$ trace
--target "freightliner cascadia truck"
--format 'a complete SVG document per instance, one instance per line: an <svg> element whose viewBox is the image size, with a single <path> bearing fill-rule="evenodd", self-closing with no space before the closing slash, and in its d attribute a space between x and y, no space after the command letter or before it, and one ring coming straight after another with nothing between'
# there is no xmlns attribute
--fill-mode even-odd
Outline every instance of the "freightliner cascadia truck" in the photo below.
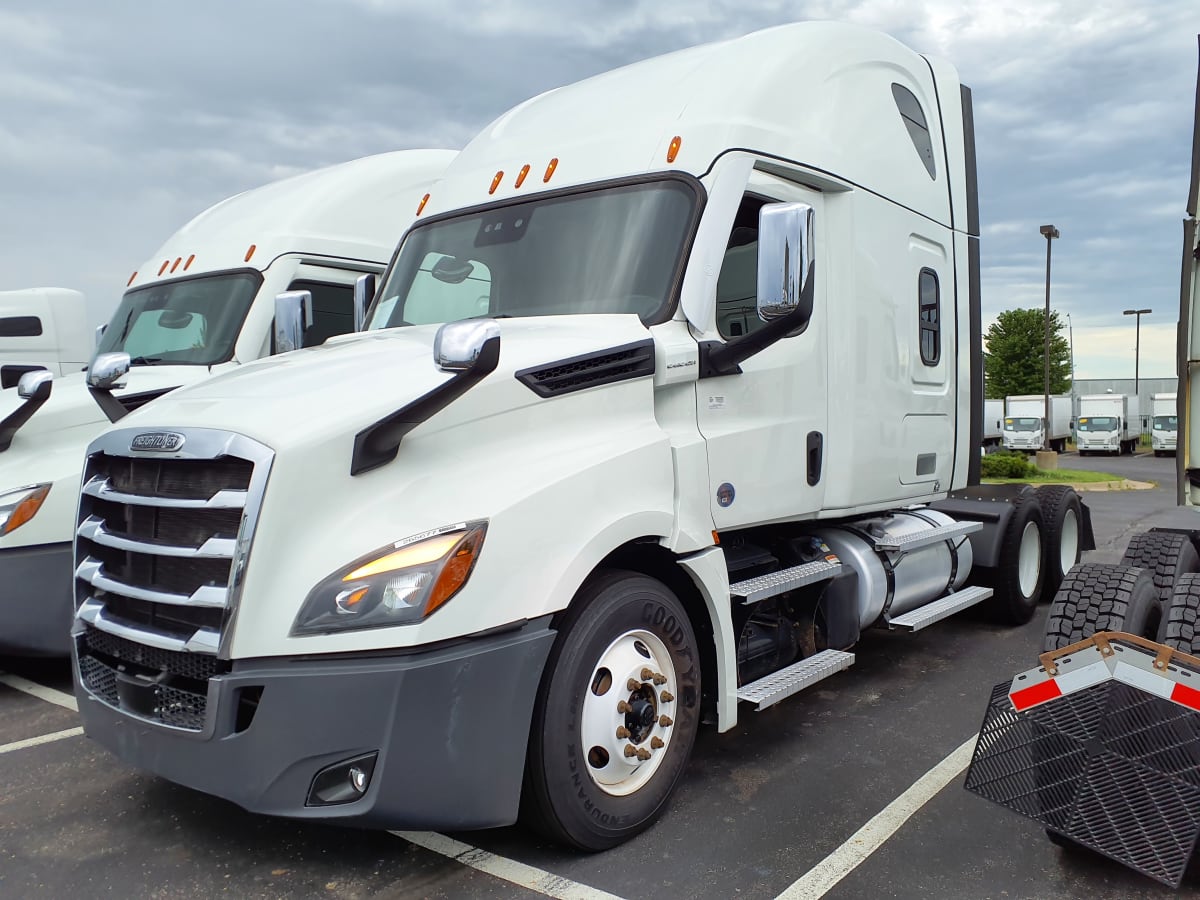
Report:
<svg viewBox="0 0 1200 900"><path fill-rule="evenodd" d="M748 709L764 708L848 667L865 628L916 630L980 602L1009 623L1028 622L1044 589L1073 565L1091 536L1086 510L1072 491L977 486L983 410L978 224L970 95L950 66L859 27L806 22L655 58L544 94L502 115L464 149L429 192L374 294L366 332L248 366L163 398L106 431L88 447L76 539L74 656L84 729L126 762L266 814L380 827L467 829L527 820L561 842L590 851L618 845L657 819L685 769L701 722L727 732Z"/></svg>
<svg viewBox="0 0 1200 900"><path fill-rule="evenodd" d="M117 352L129 355L132 365L120 390L90 391L82 372L51 381L51 372L25 373L26 385L0 392L0 653L67 656L72 615L72 542L85 446L111 421L167 392L293 345L321 343L327 336L353 330L352 291L356 276L384 270L397 236L412 219L411 195L420 197L453 156L452 151L424 150L380 154L290 178L235 196L203 212L173 235L129 280L128 288L99 343L100 359ZM280 324L301 332L277 339L273 329Z"/></svg>
<svg viewBox="0 0 1200 900"><path fill-rule="evenodd" d="M0 292L0 389L14 387L24 372L42 369L51 372L55 377L84 370L91 358L94 340L88 326L88 313L85 295L78 291L61 288L31 288Z"/></svg>

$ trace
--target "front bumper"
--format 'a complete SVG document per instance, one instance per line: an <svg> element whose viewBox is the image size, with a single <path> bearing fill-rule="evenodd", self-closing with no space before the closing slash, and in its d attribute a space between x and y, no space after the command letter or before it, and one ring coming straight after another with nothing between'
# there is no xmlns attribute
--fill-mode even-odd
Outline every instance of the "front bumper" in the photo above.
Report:
<svg viewBox="0 0 1200 900"><path fill-rule="evenodd" d="M189 787L230 800L251 812L385 828L452 830L501 826L516 821L533 701L554 634L544 620L507 632L426 651L315 659L293 658L235 661L228 672L209 677L203 728L189 731L148 721L100 699L80 683L80 657L94 658L81 637L74 653L76 692L86 734L130 764ZM316 773L330 765L377 752L371 782L358 800L330 806L306 806ZM145 682L132 686L134 692L147 689Z"/></svg>
<svg viewBox="0 0 1200 900"><path fill-rule="evenodd" d="M73 550L70 542L0 550L0 654L43 656L67 656L70 652L70 631L73 612L72 582L73 564Z"/></svg>

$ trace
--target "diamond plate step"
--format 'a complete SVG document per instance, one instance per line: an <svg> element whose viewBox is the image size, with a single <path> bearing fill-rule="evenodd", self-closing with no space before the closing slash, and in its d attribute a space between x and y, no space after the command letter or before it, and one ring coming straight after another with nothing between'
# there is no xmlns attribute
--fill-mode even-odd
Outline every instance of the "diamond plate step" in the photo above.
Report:
<svg viewBox="0 0 1200 900"><path fill-rule="evenodd" d="M743 604L752 604L803 586L834 578L842 571L841 563L835 559L831 560L825 559L803 564L742 581L731 585L730 594L732 599L740 599Z"/></svg>
<svg viewBox="0 0 1200 900"><path fill-rule="evenodd" d="M889 627L914 632L978 603L992 596L993 590L987 587L973 586L963 589L889 620Z"/></svg>
<svg viewBox="0 0 1200 900"><path fill-rule="evenodd" d="M899 535L876 538L873 547L878 551L914 550L978 531L983 527L981 522L963 521L939 526L928 530Z"/></svg>
<svg viewBox="0 0 1200 900"><path fill-rule="evenodd" d="M737 693L738 699L756 703L758 711L768 707L852 665L855 660L855 654L836 650L825 650L739 688Z"/></svg>

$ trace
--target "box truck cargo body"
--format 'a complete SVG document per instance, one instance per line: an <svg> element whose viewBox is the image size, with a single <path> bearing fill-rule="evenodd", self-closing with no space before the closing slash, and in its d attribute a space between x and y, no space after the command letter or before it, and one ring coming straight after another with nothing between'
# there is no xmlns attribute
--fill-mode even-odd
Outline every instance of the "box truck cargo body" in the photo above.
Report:
<svg viewBox="0 0 1200 900"><path fill-rule="evenodd" d="M1151 433L1152 447L1156 456L1175 454L1177 446L1178 423L1177 400L1177 392L1157 393L1152 395L1152 422Z"/></svg>
<svg viewBox="0 0 1200 900"><path fill-rule="evenodd" d="M1099 452L1118 455L1135 451L1140 435L1140 420L1138 397L1122 394L1083 395L1080 399L1080 411L1076 426L1076 443L1081 456Z"/></svg>
<svg viewBox="0 0 1200 900"><path fill-rule="evenodd" d="M1045 413L1045 399L1043 395L1019 395L1007 397L1002 442L1005 449L1033 452L1047 447L1052 450L1063 452L1070 434L1071 411L1071 398L1067 396L1051 396L1048 422Z"/></svg>

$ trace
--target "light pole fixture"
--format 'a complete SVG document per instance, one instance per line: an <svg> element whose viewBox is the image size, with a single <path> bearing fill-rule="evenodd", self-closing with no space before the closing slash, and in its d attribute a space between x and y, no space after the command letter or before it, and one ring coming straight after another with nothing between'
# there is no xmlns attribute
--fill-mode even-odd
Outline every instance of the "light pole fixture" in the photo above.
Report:
<svg viewBox="0 0 1200 900"><path fill-rule="evenodd" d="M1135 398L1138 394L1139 372L1140 342L1140 319L1142 315L1151 313L1152 309L1128 309L1123 311L1123 315L1132 315L1136 316L1135 335Z"/></svg>
<svg viewBox="0 0 1200 900"><path fill-rule="evenodd" d="M1051 254L1052 240L1059 238L1061 232L1053 225L1044 225L1039 228L1041 234L1047 239L1046 261L1044 329L1044 398L1043 421L1043 450L1050 450L1049 436L1050 412L1049 394L1050 372L1050 294Z"/></svg>

